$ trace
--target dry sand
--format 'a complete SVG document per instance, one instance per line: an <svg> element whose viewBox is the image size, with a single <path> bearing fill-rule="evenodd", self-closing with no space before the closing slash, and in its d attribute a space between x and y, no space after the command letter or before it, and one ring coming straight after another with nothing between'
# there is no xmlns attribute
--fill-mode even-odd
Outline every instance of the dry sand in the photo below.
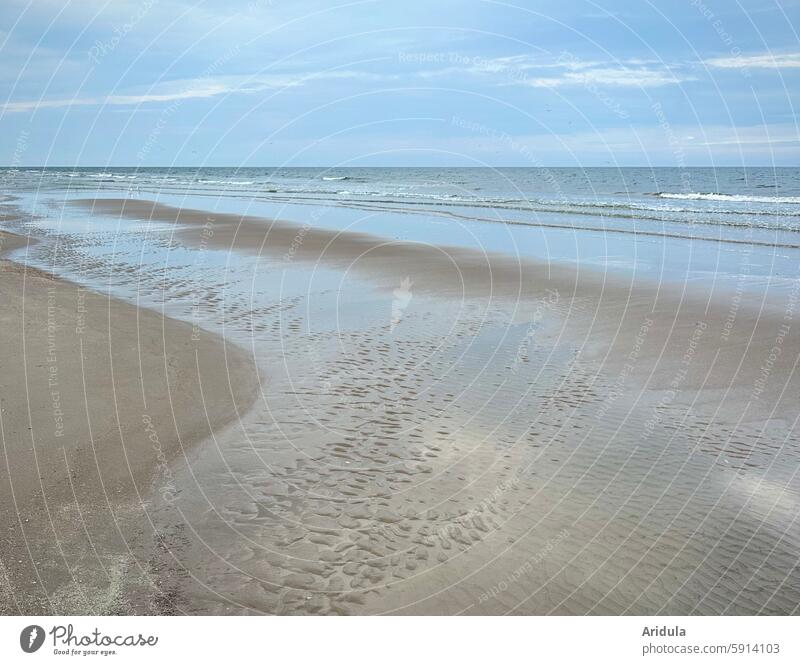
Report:
<svg viewBox="0 0 800 665"><path fill-rule="evenodd" d="M164 541L169 535L152 531L145 508L154 491L164 496L181 491L172 484L168 463L245 411L253 401L258 381L247 354L207 332L193 336L192 327L90 291L40 271L3 260L0 264L2 358L0 384L3 455L0 488L0 612L40 614L162 612L170 575ZM26 239L4 233L0 238L5 251L24 245Z"/></svg>

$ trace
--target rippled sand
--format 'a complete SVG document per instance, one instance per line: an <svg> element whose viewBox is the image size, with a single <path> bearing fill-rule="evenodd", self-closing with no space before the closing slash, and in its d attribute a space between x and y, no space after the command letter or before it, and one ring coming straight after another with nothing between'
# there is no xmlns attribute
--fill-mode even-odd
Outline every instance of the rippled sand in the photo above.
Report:
<svg viewBox="0 0 800 665"><path fill-rule="evenodd" d="M614 377L607 377L572 344L553 345L559 329L551 323L526 340L528 324L497 324L503 315L474 306L448 309L439 302L419 302L392 336L383 325L331 333L310 332L293 340L291 307L282 333L292 342L274 350L287 362L283 372L273 371L263 410L218 440L219 449L205 448L191 468L204 493L187 492L185 513L200 517L192 526L205 548L191 537L186 551L197 579L186 584L187 601L193 612L259 611L289 613L411 612L418 613L707 613L794 612L798 601L796 501L797 437L784 422L714 422L689 394L665 404L660 390L642 391L631 381L613 403ZM191 487L188 468L181 480Z"/></svg>
<svg viewBox="0 0 800 665"><path fill-rule="evenodd" d="M667 289L499 256L330 232L291 224L213 214L213 237L201 235L209 214L138 203L128 206L89 203L97 211L170 224L146 235L135 232L120 241L143 249L138 263L124 263L134 252L115 252L77 237L61 248L91 283L113 278L116 287L179 316L196 317L246 348L266 379L255 408L174 465L177 494L166 502L155 492L146 506L172 566L151 569L171 601L158 610L186 613L350 614L354 613L531 614L796 613L800 600L798 500L800 443L797 427L798 292L765 290L763 298L718 294L707 283ZM219 262L198 258L197 251L220 254Z"/></svg>

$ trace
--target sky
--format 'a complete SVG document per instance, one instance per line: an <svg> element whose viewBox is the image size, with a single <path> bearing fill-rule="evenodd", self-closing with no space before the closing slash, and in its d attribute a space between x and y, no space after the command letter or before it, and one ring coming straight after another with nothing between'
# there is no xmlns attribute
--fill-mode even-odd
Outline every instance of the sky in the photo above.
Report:
<svg viewBox="0 0 800 665"><path fill-rule="evenodd" d="M800 93L800 0L605 0L591 1L387 0L331 1L291 0L2 0L0 16L0 164L11 166L674 166L800 165L800 134L796 111Z"/></svg>

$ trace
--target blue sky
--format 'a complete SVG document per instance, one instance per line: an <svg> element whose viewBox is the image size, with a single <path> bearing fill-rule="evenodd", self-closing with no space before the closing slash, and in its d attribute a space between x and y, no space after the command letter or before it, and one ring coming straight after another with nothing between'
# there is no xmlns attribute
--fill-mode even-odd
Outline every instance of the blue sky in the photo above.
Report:
<svg viewBox="0 0 800 665"><path fill-rule="evenodd" d="M428 0L325 2L314 0L228 0L221 2L134 0L4 0L0 9L0 163L7 165L211 165L491 165L800 165L800 137L796 113L800 83L800 3L793 0L540 1L512 2Z"/></svg>

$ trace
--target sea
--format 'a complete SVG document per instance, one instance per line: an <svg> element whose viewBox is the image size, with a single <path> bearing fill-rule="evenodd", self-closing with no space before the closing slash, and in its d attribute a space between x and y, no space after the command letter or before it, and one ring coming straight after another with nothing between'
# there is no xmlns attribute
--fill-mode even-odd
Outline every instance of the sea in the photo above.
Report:
<svg viewBox="0 0 800 665"><path fill-rule="evenodd" d="M204 209L238 212L337 228L364 231L397 238L447 244L480 245L482 249L519 254L542 260L578 262L608 270L636 270L644 276L680 281L702 276L792 279L797 273L797 253L800 248L800 168L281 168L277 167L241 168L46 167L0 169L1 193L18 197L35 214L46 208L52 216L53 202L65 197L133 197Z"/></svg>

